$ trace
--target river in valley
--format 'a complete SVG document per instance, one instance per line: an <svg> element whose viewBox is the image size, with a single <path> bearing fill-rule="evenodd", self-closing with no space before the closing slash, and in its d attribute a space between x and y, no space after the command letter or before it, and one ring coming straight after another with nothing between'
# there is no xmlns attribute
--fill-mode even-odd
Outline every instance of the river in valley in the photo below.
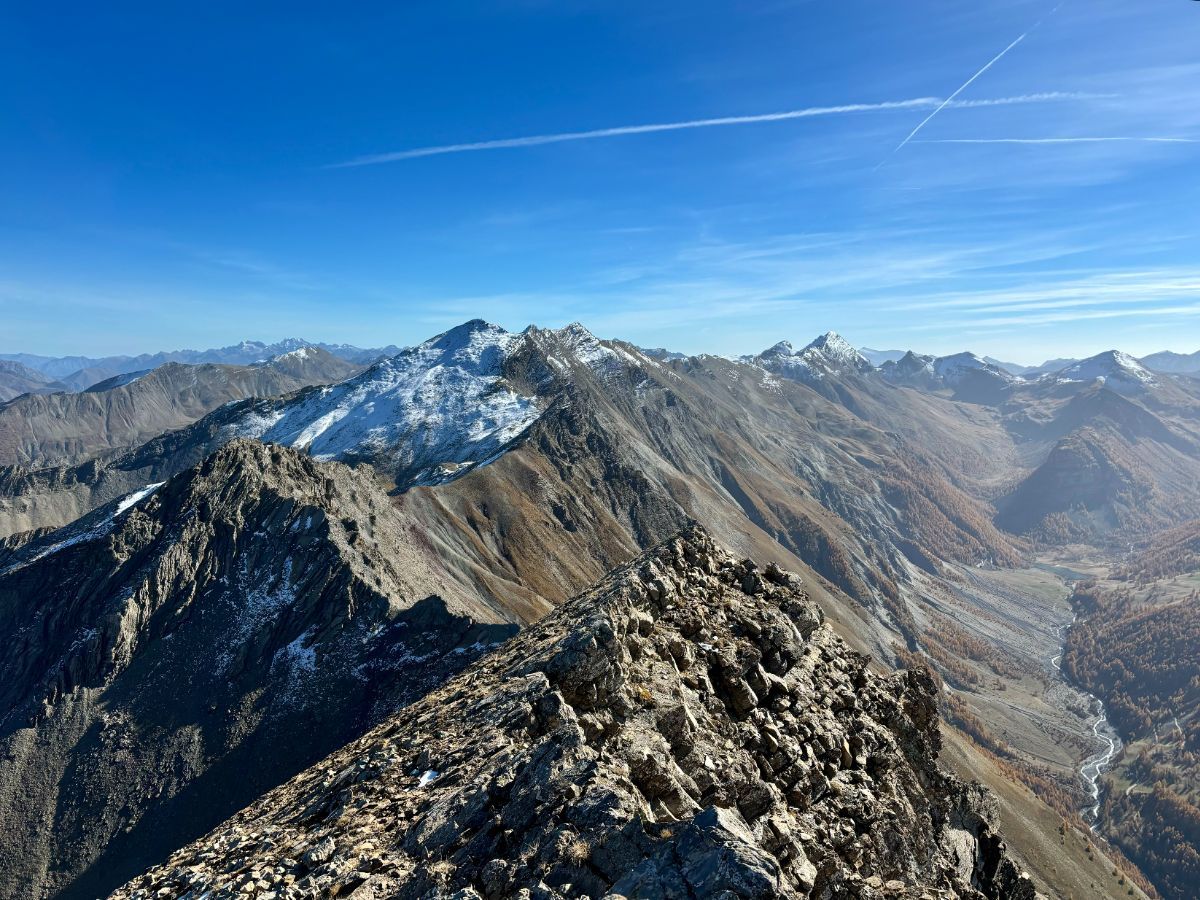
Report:
<svg viewBox="0 0 1200 900"><path fill-rule="evenodd" d="M1120 737L1108 721L1102 700L1072 683L1073 688L1087 697L1096 713L1096 717L1091 726L1091 731L1098 745L1097 751L1082 762L1079 772L1093 805L1085 810L1085 817L1094 828L1100 817L1100 779L1105 770L1111 765L1122 745ZM1071 622L1060 626L1057 631L1060 643L1059 653L1048 661L1061 677L1061 663L1065 648L1066 633L1075 620L1074 615Z"/></svg>

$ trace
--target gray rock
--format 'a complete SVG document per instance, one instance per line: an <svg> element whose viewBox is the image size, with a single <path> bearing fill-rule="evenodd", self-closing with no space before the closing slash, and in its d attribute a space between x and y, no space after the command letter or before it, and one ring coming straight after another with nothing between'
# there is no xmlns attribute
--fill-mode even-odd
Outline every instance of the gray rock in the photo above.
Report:
<svg viewBox="0 0 1200 900"><path fill-rule="evenodd" d="M624 566L451 681L116 892L116 900L150 900L164 890L218 899L236 896L239 873L257 869L305 876L305 891L340 896L362 886L364 868L389 886L387 897L684 898L918 897L935 884L942 898L1028 900L1032 887L1008 857L996 829L995 801L938 770L935 689L927 672L879 677L828 628L816 625L805 636L795 621L820 621L792 580L774 573L770 591L749 595L741 587L758 570L723 553L696 527ZM737 704L729 694L730 674L775 674L769 691L788 702ZM306 874L287 862L289 847L311 845L318 835L354 852L335 855ZM891 763L864 773L858 760L866 747ZM343 779L339 774L382 756L394 761ZM421 787L416 775L431 768L441 774ZM694 658L693 671L680 671L679 659ZM837 697L850 689L854 704Z"/></svg>

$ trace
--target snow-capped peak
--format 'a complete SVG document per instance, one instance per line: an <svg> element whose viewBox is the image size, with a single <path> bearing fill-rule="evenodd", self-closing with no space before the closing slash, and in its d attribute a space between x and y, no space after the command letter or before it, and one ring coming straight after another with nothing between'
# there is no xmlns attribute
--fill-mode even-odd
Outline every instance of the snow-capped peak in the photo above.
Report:
<svg viewBox="0 0 1200 900"><path fill-rule="evenodd" d="M304 360L318 355L317 348L305 345L280 354L272 358L272 362L277 362L289 360Z"/></svg>
<svg viewBox="0 0 1200 900"><path fill-rule="evenodd" d="M472 320L377 364L346 382L259 406L231 428L234 434L305 449L317 459L370 460L392 467L399 483L429 484L447 480L494 458L541 415L536 399L516 393L503 378L503 366L516 345L525 338L481 320Z"/></svg>
<svg viewBox="0 0 1200 900"><path fill-rule="evenodd" d="M1005 381L1018 380L1009 373L987 362L972 352L963 352L938 358L933 363L934 371L942 378L949 383L953 383L969 372L985 372Z"/></svg>
<svg viewBox="0 0 1200 900"><path fill-rule="evenodd" d="M426 355L432 351L446 355L457 364L471 367L480 372L494 368L498 368L508 350L521 337L510 333L501 327L481 319L473 319L435 337L414 349L402 352L397 359L410 354Z"/></svg>
<svg viewBox="0 0 1200 900"><path fill-rule="evenodd" d="M1128 386L1136 387L1151 386L1157 383L1152 373L1137 360L1128 354L1115 350L1110 350L1065 367L1052 376L1056 382L1098 381L1111 387Z"/></svg>
<svg viewBox="0 0 1200 900"><path fill-rule="evenodd" d="M996 399L1010 386L1023 380L970 352L963 352L941 357L917 354L910 351L894 362L888 361L878 368L884 379L894 384L930 390L951 389L964 398L986 401Z"/></svg>
<svg viewBox="0 0 1200 900"><path fill-rule="evenodd" d="M801 353L820 353L821 356L839 366L861 372L873 368L867 359L854 347L837 333L830 331L812 341Z"/></svg>
<svg viewBox="0 0 1200 900"><path fill-rule="evenodd" d="M792 344L788 340L784 340L777 343L763 352L760 356L792 356L795 352Z"/></svg>
<svg viewBox="0 0 1200 900"><path fill-rule="evenodd" d="M938 359L929 355L918 354L909 349L899 360L885 362L880 368L884 372L894 371L904 375L924 375L935 376Z"/></svg>
<svg viewBox="0 0 1200 900"><path fill-rule="evenodd" d="M774 373L790 378L802 380L812 380L852 373L865 373L873 368L867 359L856 349L835 332L828 332L814 340L799 351L795 351L789 342L781 341L750 361Z"/></svg>
<svg viewBox="0 0 1200 900"><path fill-rule="evenodd" d="M573 350L593 348L600 343L592 332L579 322L573 322L563 327L552 330L552 334L567 347Z"/></svg>
<svg viewBox="0 0 1200 900"><path fill-rule="evenodd" d="M551 365L561 372L569 369L568 361L563 357L569 357L589 368L598 371L610 371L616 368L628 354L619 354L605 344L580 323L574 322L560 328L547 331L552 337L554 346L547 348L549 353L548 358Z"/></svg>

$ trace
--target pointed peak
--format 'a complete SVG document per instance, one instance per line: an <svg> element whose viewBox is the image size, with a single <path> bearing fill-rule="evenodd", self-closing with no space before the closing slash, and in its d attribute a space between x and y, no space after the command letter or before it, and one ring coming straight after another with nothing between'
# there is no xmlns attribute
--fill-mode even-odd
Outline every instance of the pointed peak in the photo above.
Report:
<svg viewBox="0 0 1200 900"><path fill-rule="evenodd" d="M576 321L558 329L554 329L549 332L572 348L591 347L599 344L600 340L585 326L581 323Z"/></svg>
<svg viewBox="0 0 1200 900"><path fill-rule="evenodd" d="M458 349L491 339L500 339L508 337L509 333L504 328L476 317L430 339L425 345L447 350L453 350Z"/></svg>
<svg viewBox="0 0 1200 900"><path fill-rule="evenodd" d="M862 370L873 368L865 357L852 345L836 332L830 331L813 340L801 353L807 356L818 354L823 358L842 366L848 365L852 368Z"/></svg>
<svg viewBox="0 0 1200 900"><path fill-rule="evenodd" d="M794 347L788 340L782 340L762 352L760 356L790 356L794 354Z"/></svg>
<svg viewBox="0 0 1200 900"><path fill-rule="evenodd" d="M840 347L845 346L849 348L850 344L836 332L832 331L828 331L815 339L807 346L811 348L823 348L829 346Z"/></svg>

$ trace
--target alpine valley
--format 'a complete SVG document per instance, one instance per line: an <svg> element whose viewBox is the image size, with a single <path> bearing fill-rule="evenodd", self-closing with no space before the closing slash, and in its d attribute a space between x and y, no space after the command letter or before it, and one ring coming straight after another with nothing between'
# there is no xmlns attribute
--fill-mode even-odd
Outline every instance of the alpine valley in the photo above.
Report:
<svg viewBox="0 0 1200 900"><path fill-rule="evenodd" d="M1026 368L972 355L858 350L834 333L739 358L691 356L596 337L581 325L515 332L475 319L405 350L287 342L104 359L4 355L0 365L0 896L8 898L236 898L664 898L1190 898L1200 875L1200 368L1195 355L1109 353Z"/></svg>

